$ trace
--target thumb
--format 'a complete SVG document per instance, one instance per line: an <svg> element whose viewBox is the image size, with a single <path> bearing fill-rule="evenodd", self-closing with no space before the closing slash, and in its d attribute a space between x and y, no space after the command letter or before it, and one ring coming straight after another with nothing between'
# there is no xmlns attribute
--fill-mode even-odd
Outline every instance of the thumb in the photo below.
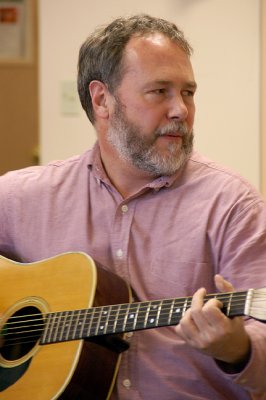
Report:
<svg viewBox="0 0 266 400"><path fill-rule="evenodd" d="M221 275L217 274L214 278L215 284L217 288L220 292L230 292L234 291L234 289L233 285L222 277Z"/></svg>

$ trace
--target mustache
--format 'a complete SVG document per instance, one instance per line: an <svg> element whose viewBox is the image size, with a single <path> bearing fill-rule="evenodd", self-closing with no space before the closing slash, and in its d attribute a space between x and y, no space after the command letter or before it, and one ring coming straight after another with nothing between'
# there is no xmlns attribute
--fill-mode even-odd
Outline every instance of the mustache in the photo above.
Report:
<svg viewBox="0 0 266 400"><path fill-rule="evenodd" d="M160 136L171 134L173 136L179 136L184 137L182 136L188 135L189 132L188 131L187 126L183 123L177 121L173 121L163 127L159 128L155 131L155 136L159 137Z"/></svg>

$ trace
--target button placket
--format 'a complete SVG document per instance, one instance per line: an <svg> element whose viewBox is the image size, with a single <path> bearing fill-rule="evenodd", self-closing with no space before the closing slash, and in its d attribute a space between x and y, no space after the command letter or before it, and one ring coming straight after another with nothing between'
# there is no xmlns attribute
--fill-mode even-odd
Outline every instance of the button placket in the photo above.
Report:
<svg viewBox="0 0 266 400"><path fill-rule="evenodd" d="M124 204L123 206L122 204L121 210L123 214L127 213L128 211L128 205Z"/></svg>
<svg viewBox="0 0 266 400"><path fill-rule="evenodd" d="M123 386L128 389L131 387L131 381L128 379L124 379L123 382Z"/></svg>

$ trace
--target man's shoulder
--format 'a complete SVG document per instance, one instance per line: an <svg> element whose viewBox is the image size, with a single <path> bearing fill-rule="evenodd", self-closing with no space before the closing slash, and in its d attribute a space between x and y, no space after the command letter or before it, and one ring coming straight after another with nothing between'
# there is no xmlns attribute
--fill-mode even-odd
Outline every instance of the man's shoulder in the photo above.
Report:
<svg viewBox="0 0 266 400"><path fill-rule="evenodd" d="M233 182L243 184L244 186L253 187L251 183L239 173L231 168L221 164L221 163L214 161L195 151L194 151L190 158L189 157L188 166L189 171L193 174L209 177L213 179L214 177L222 181L227 182Z"/></svg>
<svg viewBox="0 0 266 400"><path fill-rule="evenodd" d="M15 191L15 192L22 191L24 192L28 190L33 191L42 189L48 190L53 187L58 187L58 186L68 182L74 181L78 178L76 177L88 172L86 167L90 156L90 149L81 155L76 155L64 160L56 160L44 165L32 166L21 169L8 172L0 177L0 192Z"/></svg>
<svg viewBox="0 0 266 400"><path fill-rule="evenodd" d="M202 192L209 196L214 198L221 197L229 198L236 201L237 199L246 197L247 199L259 201L263 200L261 195L256 187L240 174L229 167L225 166L202 155L197 152L194 152L189 159L184 172L184 178L186 182L194 183L194 188L198 188Z"/></svg>

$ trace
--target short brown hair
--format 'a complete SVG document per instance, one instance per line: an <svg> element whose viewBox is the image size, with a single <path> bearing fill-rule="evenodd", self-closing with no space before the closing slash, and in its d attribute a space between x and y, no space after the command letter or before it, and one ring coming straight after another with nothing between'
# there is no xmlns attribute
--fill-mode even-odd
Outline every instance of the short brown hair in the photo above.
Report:
<svg viewBox="0 0 266 400"><path fill-rule="evenodd" d="M88 117L93 124L94 120L94 114L89 89L89 85L92 80L97 80L105 83L110 91L113 92L120 82L123 76L123 66L122 60L124 49L126 45L132 36L143 36L157 32L161 33L168 37L175 42L190 56L192 52L192 48L185 38L183 33L175 24L163 19L154 17L144 14L127 17L118 18L109 24L96 29L86 40L80 48L78 66L78 90L81 103Z"/></svg>

